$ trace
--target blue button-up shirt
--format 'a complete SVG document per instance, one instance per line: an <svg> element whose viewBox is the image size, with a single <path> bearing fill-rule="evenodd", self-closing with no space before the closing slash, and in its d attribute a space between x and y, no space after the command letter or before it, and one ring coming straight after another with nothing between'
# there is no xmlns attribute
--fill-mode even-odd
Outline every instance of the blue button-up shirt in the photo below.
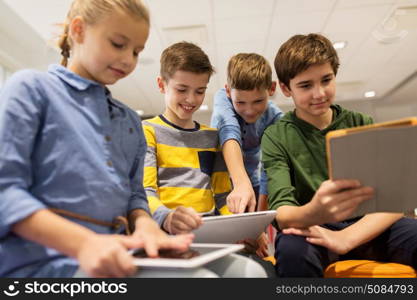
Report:
<svg viewBox="0 0 417 300"><path fill-rule="evenodd" d="M221 89L215 94L213 112L211 120L211 126L218 129L220 142L222 146L227 140L234 139L241 145L245 168L253 186L260 187L260 194L267 194L267 179L264 171L260 174L260 144L262 135L265 129L283 115L282 111L271 101L268 102L268 106L266 110L255 123L246 123L242 117L235 111L232 104L232 100L228 98L225 89Z"/></svg>
<svg viewBox="0 0 417 300"><path fill-rule="evenodd" d="M21 71L12 76L0 92L0 276L24 277L29 276L55 277L72 276L77 268L77 262L73 259L66 257L54 250L24 239L11 232L11 226L39 210L52 207L67 210L101 220L111 222L116 216L125 215L132 209L142 209L148 211L148 204L142 184L144 155L146 151L146 142L143 133L140 119L136 113L121 103L113 99L105 87L97 83L83 78L61 66L51 65L47 73L30 70ZM76 220L72 220L99 233L113 233L110 228Z"/></svg>

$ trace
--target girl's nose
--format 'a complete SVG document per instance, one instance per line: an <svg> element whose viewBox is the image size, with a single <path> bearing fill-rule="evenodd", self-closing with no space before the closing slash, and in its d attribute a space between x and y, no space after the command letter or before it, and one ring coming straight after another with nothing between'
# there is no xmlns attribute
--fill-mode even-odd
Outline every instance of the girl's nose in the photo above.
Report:
<svg viewBox="0 0 417 300"><path fill-rule="evenodd" d="M135 65L138 58L131 53L129 53L126 51L123 55L122 59L122 63L126 66L128 67L132 67L132 65Z"/></svg>

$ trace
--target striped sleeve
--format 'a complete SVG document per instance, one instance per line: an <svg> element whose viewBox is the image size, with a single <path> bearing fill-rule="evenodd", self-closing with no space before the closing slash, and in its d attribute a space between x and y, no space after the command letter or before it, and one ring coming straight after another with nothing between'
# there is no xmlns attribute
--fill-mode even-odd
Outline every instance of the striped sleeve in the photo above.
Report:
<svg viewBox="0 0 417 300"><path fill-rule="evenodd" d="M222 153L219 149L216 153L211 181L212 190L214 195L215 204L221 215L231 214L226 204L226 199L231 190L231 183L225 162Z"/></svg>
<svg viewBox="0 0 417 300"><path fill-rule="evenodd" d="M157 183L158 181L157 168L156 137L154 128L149 122L143 121L143 127L145 136L147 143L147 149L145 157L143 183L146 194L148 201L150 210L153 217L158 224L161 225L170 211L170 209L163 205L163 204L159 197L158 191L158 187Z"/></svg>

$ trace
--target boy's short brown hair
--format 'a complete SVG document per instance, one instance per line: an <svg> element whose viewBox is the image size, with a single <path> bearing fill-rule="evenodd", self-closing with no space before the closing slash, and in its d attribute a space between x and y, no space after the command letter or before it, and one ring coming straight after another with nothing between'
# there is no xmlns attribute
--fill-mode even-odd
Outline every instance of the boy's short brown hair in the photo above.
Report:
<svg viewBox="0 0 417 300"><path fill-rule="evenodd" d="M227 69L227 82L230 88L241 90L266 89L270 88L272 84L272 70L267 60L262 56L255 53L240 53L233 56L229 61Z"/></svg>
<svg viewBox="0 0 417 300"><path fill-rule="evenodd" d="M183 41L174 44L165 49L162 53L160 60L160 75L163 80L167 81L173 76L175 72L179 70L184 71L200 74L207 73L209 77L213 74L214 70L213 66L212 66L208 57L202 49L198 46L192 43Z"/></svg>
<svg viewBox="0 0 417 300"><path fill-rule="evenodd" d="M280 82L284 84L289 88L290 80L313 65L318 64L330 63L334 73L336 76L339 65L339 59L337 53L332 44L327 38L322 35L313 33L306 35L296 35L292 37L280 47L274 61L274 65L277 76Z"/></svg>

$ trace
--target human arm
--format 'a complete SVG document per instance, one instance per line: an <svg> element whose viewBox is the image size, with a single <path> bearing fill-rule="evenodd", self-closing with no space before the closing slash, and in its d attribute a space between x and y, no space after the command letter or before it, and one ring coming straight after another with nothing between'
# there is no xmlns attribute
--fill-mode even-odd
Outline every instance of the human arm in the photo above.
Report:
<svg viewBox="0 0 417 300"><path fill-rule="evenodd" d="M225 215L232 214L227 204L227 198L230 193L232 188L229 175L222 153L218 148L215 154L213 170L211 176L211 184L213 196L215 201L215 205L217 209L221 215Z"/></svg>
<svg viewBox="0 0 417 300"><path fill-rule="evenodd" d="M329 222L336 222L346 219L352 215L355 210L362 202L370 199L373 195L373 189L369 187L362 187L357 180L326 180L320 187L315 194L312 200L306 204L301 206L282 206L277 209L277 220L281 229L291 227L304 228Z"/></svg>
<svg viewBox="0 0 417 300"><path fill-rule="evenodd" d="M334 231L318 226L312 226L306 229L287 228L283 230L283 234L292 234L305 236L307 241L313 244L325 247L334 252L342 255L375 238L379 235L394 223L404 216L403 214L393 213L373 213L366 215L353 224L340 231Z"/></svg>
<svg viewBox="0 0 417 300"><path fill-rule="evenodd" d="M200 216L192 208L180 206L175 209L170 209L164 205L159 197L158 176L158 169L157 146L155 131L152 125L145 121L143 127L147 145L144 167L144 171L143 184L149 204L150 210L154 218L161 227L168 233L175 234L188 232L200 226L202 221Z"/></svg>
<svg viewBox="0 0 417 300"><path fill-rule="evenodd" d="M77 259L82 270L91 277L123 277L128 276L134 273L136 269L133 263L132 257L128 254L127 249L140 247L141 243L133 238L120 235L104 235L98 234L85 227L70 221L53 213L46 209L42 209L35 212L12 226L12 231L19 236L57 250L64 254Z"/></svg>
<svg viewBox="0 0 417 300"><path fill-rule="evenodd" d="M31 243L22 239L38 242L43 246L55 248L67 255L80 259L80 265L90 276L118 276L132 272L132 266L127 266L124 254L119 255L121 246L125 241L116 237L102 236L96 241L97 235L88 229L67 220L47 210L47 206L57 204L59 198L63 195L71 200L67 192L75 189L68 186L68 180L61 185L55 183L56 191L62 187L62 191L55 193L51 200L46 197L53 187L47 181L53 181L53 176L45 176L46 170L53 174L57 174L59 163L53 159L60 154L61 162L64 156L61 152L57 151L54 138L61 138L53 133L60 130L48 123L47 112L50 107L49 99L44 90L45 78L46 74L32 71L24 71L15 73L2 89L0 100L0 167L0 238L6 244L14 240L24 248ZM12 260L29 261L34 262L32 258L39 258L39 261L52 257L52 251L37 245L22 252L28 257L20 257L9 247L4 254ZM92 261L87 261L83 259L86 255L98 253ZM96 245L104 246L101 249L85 250ZM102 266L106 261L110 262L108 266ZM129 240L123 249L130 245ZM40 250L31 251L32 248Z"/></svg>
<svg viewBox="0 0 417 300"><path fill-rule="evenodd" d="M263 211L268 210L268 195L264 194L260 194L258 198L257 211Z"/></svg>
<svg viewBox="0 0 417 300"><path fill-rule="evenodd" d="M249 211L254 211L256 204L255 195L249 178L244 165L243 156L241 146L242 142L241 129L237 116L230 99L228 98L223 88L216 93L214 101L213 112L211 120L211 126L218 129L220 144L222 147L223 156L230 176L233 184L233 189L227 198L227 203L229 210L233 213L240 213L244 212L247 206Z"/></svg>
<svg viewBox="0 0 417 300"><path fill-rule="evenodd" d="M148 256L153 257L157 257L159 249L168 249L187 250L193 238L193 234L183 234L174 236L170 236L163 232L160 227L150 216L146 211L138 209L129 213L129 220L135 224L132 236L138 241L140 241Z"/></svg>
<svg viewBox="0 0 417 300"><path fill-rule="evenodd" d="M257 211L263 211L268 210L268 202L267 183L268 181L266 173L262 165L261 171L260 182L260 186L258 199L257 204Z"/></svg>
<svg viewBox="0 0 417 300"><path fill-rule="evenodd" d="M170 212L165 219L162 226L166 232L173 234L187 233L193 230L198 228L202 223L202 217L191 207L179 206Z"/></svg>
<svg viewBox="0 0 417 300"><path fill-rule="evenodd" d="M310 226L329 222L342 220L348 217L356 208L360 203L371 198L372 194L372 189L368 187L361 187L358 181L354 180L349 180L325 181L320 184L322 176L315 177L308 175L311 170L305 167L309 162L304 159L303 163L291 157L292 151L290 154L277 138L277 135L281 135L281 140L286 138L282 133L277 131L280 127L274 125L268 128L265 132L262 139L262 158L264 166L268 176L268 199L270 208L277 209L277 215L276 220L281 229L289 227L306 228ZM295 143L293 138L287 143ZM304 155L309 153L305 152Z"/></svg>
<svg viewBox="0 0 417 300"><path fill-rule="evenodd" d="M239 144L235 139L230 139L223 144L223 154L233 185L233 189L227 198L227 204L231 212L236 213L243 213L247 206L249 212L255 211L256 201L251 182L248 176L244 165L242 152Z"/></svg>
<svg viewBox="0 0 417 300"><path fill-rule="evenodd" d="M293 185L290 159L285 150L276 139L276 133L271 126L264 133L261 141L262 159L263 169L266 174L268 193L268 208L271 209L279 210L283 207L288 207L288 210L294 210L294 217L298 217L297 211L300 211L300 204L296 198L296 191ZM283 228L284 225L281 220L281 214L276 216L276 221L278 224L279 228ZM288 219L293 220L290 215Z"/></svg>
<svg viewBox="0 0 417 300"><path fill-rule="evenodd" d="M268 240L267 236L265 232L264 232L260 234L260 235L256 240L254 239L246 239L239 241L236 242L245 246L244 251L248 253L255 254L261 258L263 258L269 256L268 247Z"/></svg>
<svg viewBox="0 0 417 300"><path fill-rule="evenodd" d="M158 169L157 146L155 129L151 124L146 121L142 123L144 135L146 140L146 153L144 162L143 175L143 185L151 214L157 223L161 226L169 213L172 211L165 206L162 202L159 197L158 184Z"/></svg>
<svg viewBox="0 0 417 300"><path fill-rule="evenodd" d="M53 248L64 254L77 259L82 270L92 277L125 277L133 274L136 270L132 257L127 250L134 248L145 248L149 256L157 256L159 248L172 248L180 250L186 250L191 242L193 235L182 235L174 237L170 237L164 233L145 211L141 210L136 210L132 212L131 217L133 216L137 230L131 236L98 234L85 227L70 221L55 214L46 209L42 209L37 211L26 218L20 221L12 226L12 231L22 237L48 247Z"/></svg>
<svg viewBox="0 0 417 300"><path fill-rule="evenodd" d="M221 151L217 148L216 151L210 150L205 157L201 156L200 167L204 165L205 174L203 176L210 176L211 195L214 200L214 204L216 208L222 215L230 213L226 204L226 198L231 189L231 185L230 181ZM166 231L174 233L188 232L199 227L202 223L202 216L191 207L178 206L173 212L169 213L163 224ZM200 211L206 212L213 209L213 203L210 196L208 195L198 199L196 204L206 209L198 210Z"/></svg>
<svg viewBox="0 0 417 300"><path fill-rule="evenodd" d="M264 168L263 163L261 163L260 182L259 194L257 203L258 203L257 207L257 211L264 211L269 209L268 200L268 192L267 188L268 182L268 178L266 172ZM268 104L268 108L265 113L264 119L263 128L262 132L264 132L267 127L273 124L283 116L283 113L279 107L273 102L269 100Z"/></svg>

